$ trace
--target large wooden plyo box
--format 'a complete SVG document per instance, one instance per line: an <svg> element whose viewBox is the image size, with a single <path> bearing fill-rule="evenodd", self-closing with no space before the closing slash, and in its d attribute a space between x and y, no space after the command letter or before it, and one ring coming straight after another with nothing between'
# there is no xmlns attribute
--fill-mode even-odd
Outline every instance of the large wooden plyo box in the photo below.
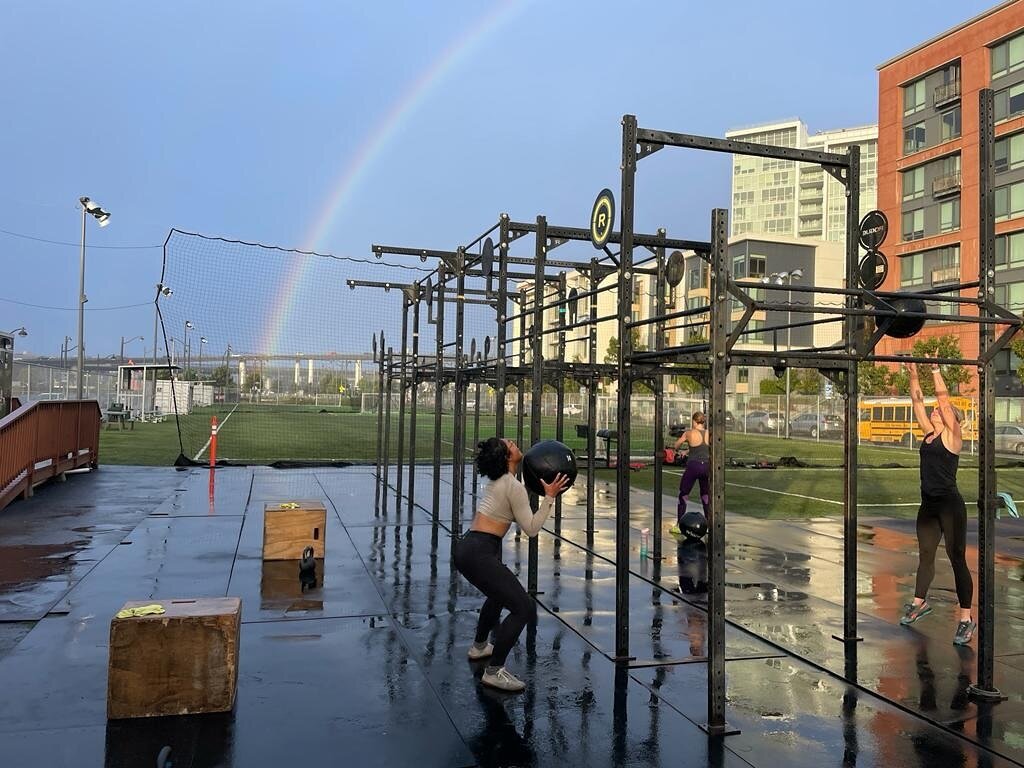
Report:
<svg viewBox="0 0 1024 768"><path fill-rule="evenodd" d="M263 560L301 560L304 549L308 546L313 546L315 559L323 559L325 555L326 509L321 501L301 500L297 501L266 503L264 509Z"/></svg>
<svg viewBox="0 0 1024 768"><path fill-rule="evenodd" d="M240 615L240 598L198 598L193 600L155 600L126 602L125 609L158 603L164 607L165 614L111 620L107 709L108 718L116 719L231 711L234 705L237 681Z"/></svg>

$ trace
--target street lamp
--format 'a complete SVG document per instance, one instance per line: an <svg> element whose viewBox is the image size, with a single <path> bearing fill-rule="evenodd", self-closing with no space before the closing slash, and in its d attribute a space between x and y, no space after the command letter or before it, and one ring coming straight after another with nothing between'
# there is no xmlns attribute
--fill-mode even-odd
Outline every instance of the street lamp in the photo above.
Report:
<svg viewBox="0 0 1024 768"><path fill-rule="evenodd" d="M161 295L169 297L173 294L173 290L169 286L159 283L155 285L156 291L156 295L154 303L154 333L153 338L154 342L153 353L153 364L157 365L158 331L159 311L158 313L157 303Z"/></svg>
<svg viewBox="0 0 1024 768"><path fill-rule="evenodd" d="M81 197L80 201L82 212L82 226L80 264L80 283L78 313L78 334L77 367L78 371L77 394L77 400L83 400L84 338L84 305L87 301L85 290L85 244L87 215L92 215L97 221L101 228L108 224L111 214L103 209L100 205L86 197Z"/></svg>
<svg viewBox="0 0 1024 768"><path fill-rule="evenodd" d="M125 345L130 343L136 340L144 341L144 337L140 335L130 338L126 340L122 335L121 340L120 353L119 360L120 364L124 365L124 351Z"/></svg>
<svg viewBox="0 0 1024 768"><path fill-rule="evenodd" d="M23 326L10 331L8 335L17 335L20 337L27 337L28 333L25 327Z"/></svg>
<svg viewBox="0 0 1024 768"><path fill-rule="evenodd" d="M791 349L792 294L791 289L793 281L799 280L803 275L802 269L797 268L790 271L774 273L769 277L762 278L762 282L766 283L773 282L777 285L787 285L787 333L786 350L788 358ZM785 386L786 398L786 411L785 415L786 431L785 438L790 438L790 409L791 387L791 364L786 365L786 382Z"/></svg>
<svg viewBox="0 0 1024 768"><path fill-rule="evenodd" d="M190 330L194 328L193 322L185 319L184 327L183 353L185 357L185 378L188 379L190 366L190 350L188 334Z"/></svg>
<svg viewBox="0 0 1024 768"><path fill-rule="evenodd" d="M200 350L199 359L200 373L202 370L203 346L209 342L205 336L200 336Z"/></svg>

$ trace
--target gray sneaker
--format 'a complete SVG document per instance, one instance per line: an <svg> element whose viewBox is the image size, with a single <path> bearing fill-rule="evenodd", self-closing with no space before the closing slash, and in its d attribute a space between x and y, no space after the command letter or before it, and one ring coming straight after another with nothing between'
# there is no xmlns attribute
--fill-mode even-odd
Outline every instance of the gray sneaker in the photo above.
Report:
<svg viewBox="0 0 1024 768"><path fill-rule="evenodd" d="M478 647L476 643L471 645L468 651L468 658L473 661L479 661L490 657L493 652L493 644L488 642L482 647Z"/></svg>
<svg viewBox="0 0 1024 768"><path fill-rule="evenodd" d="M966 645L970 643L977 628L977 624L971 620L965 620L958 623L953 642L957 645Z"/></svg>
<svg viewBox="0 0 1024 768"><path fill-rule="evenodd" d="M507 692L521 692L526 688L525 684L514 676L503 666L492 673L490 668L484 671L481 679L483 684Z"/></svg>
<svg viewBox="0 0 1024 768"><path fill-rule="evenodd" d="M932 608L926 601L918 605L912 603L905 606L905 613L900 619L900 624L905 625L909 625L932 612Z"/></svg>

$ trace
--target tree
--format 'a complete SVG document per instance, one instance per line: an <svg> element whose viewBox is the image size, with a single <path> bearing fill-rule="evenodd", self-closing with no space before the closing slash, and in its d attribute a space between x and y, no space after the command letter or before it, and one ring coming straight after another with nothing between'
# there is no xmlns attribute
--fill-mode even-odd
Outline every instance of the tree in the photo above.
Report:
<svg viewBox="0 0 1024 768"><path fill-rule="evenodd" d="M212 370L210 377L213 381L215 386L222 387L230 386L233 382L229 366L223 365Z"/></svg>
<svg viewBox="0 0 1024 768"><path fill-rule="evenodd" d="M784 379L780 379L775 377L767 377L760 382L759 389L761 395L781 395L785 394L785 384Z"/></svg>
<svg viewBox="0 0 1024 768"><path fill-rule="evenodd" d="M607 364L615 364L619 361L620 348L618 337L613 336L609 340L609 344L603 362ZM634 328L631 333L633 348L633 352L642 352L647 350L647 345L641 342L639 330Z"/></svg>
<svg viewBox="0 0 1024 768"><path fill-rule="evenodd" d="M916 340L912 348L912 356L919 357L960 358L962 354L958 338L952 334ZM943 378L951 394L958 394L961 386L971 380L968 372L962 365L944 365L942 369ZM893 388L901 394L909 394L909 374L905 365L898 370L890 373L890 382ZM923 376L920 378L923 394L934 395L934 382L931 376Z"/></svg>
<svg viewBox="0 0 1024 768"><path fill-rule="evenodd" d="M862 360L858 365L858 382L859 390L862 394L875 396L889 394L892 389L892 371L886 366Z"/></svg>
<svg viewBox="0 0 1024 768"><path fill-rule="evenodd" d="M817 370L813 369L795 369L791 374L791 390L799 394L810 395L816 395L821 393L821 376Z"/></svg>
<svg viewBox="0 0 1024 768"><path fill-rule="evenodd" d="M1016 368L1016 372L1019 378L1024 383L1024 336L1019 335L1011 341L1009 346L1013 354L1017 357L1018 363Z"/></svg>

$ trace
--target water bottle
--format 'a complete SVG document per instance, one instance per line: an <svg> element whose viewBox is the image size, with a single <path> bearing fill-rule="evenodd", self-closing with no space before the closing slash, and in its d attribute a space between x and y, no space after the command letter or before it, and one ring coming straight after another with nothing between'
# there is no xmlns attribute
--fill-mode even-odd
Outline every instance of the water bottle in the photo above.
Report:
<svg viewBox="0 0 1024 768"><path fill-rule="evenodd" d="M649 528L644 528L639 532L641 533L640 542L640 558L648 558L649 540Z"/></svg>

